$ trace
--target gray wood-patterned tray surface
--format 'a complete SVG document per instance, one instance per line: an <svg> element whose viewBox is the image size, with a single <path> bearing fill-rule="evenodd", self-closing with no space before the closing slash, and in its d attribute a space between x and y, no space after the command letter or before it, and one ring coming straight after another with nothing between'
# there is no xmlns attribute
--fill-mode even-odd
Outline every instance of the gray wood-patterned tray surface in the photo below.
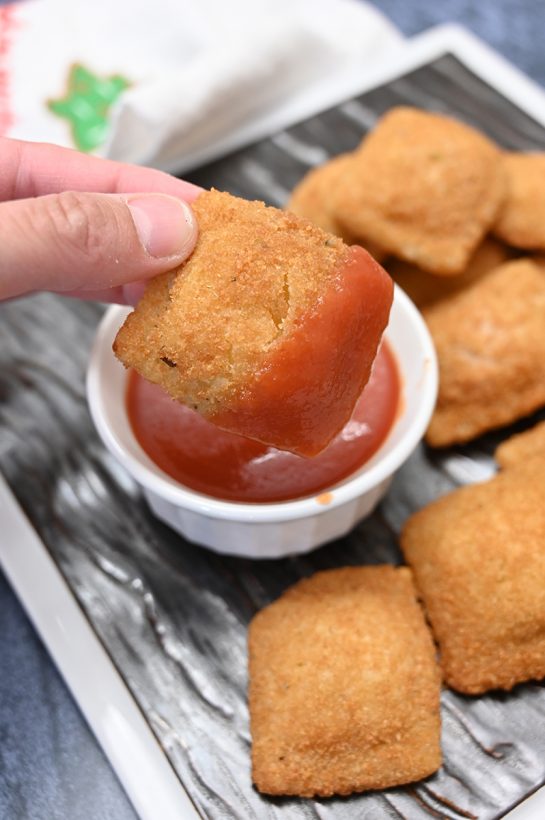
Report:
<svg viewBox="0 0 545 820"><path fill-rule="evenodd" d="M398 475L387 498L375 514L346 537L307 556L277 561L258 562L218 556L189 543L154 519L133 482L101 446L90 420L84 393L84 378L89 349L103 308L43 294L0 307L0 466L140 707L200 814L210 818L411 818L497 818L545 781L545 690L538 684L518 687L514 692L469 699L445 690L442 700L444 766L437 775L409 787L326 801L264 799L252 788L249 762L250 742L246 701L246 627L253 614L298 579L319 569L344 565L401 561L395 538L408 514L456 485L486 478L494 472L493 449L503 437L534 422L536 418L482 439L472 446L436 453L420 447ZM281 205L296 182L311 166L355 146L381 113L394 105L409 104L453 114L479 127L507 148L544 149L545 130L468 71L454 57L446 55L431 64L193 173L193 181Z"/></svg>

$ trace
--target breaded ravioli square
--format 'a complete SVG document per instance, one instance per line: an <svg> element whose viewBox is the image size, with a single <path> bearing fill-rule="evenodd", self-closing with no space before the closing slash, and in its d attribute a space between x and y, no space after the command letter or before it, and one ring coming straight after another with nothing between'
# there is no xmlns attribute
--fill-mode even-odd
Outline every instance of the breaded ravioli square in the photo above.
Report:
<svg viewBox="0 0 545 820"><path fill-rule="evenodd" d="M329 796L392 786L424 778L437 770L441 763L439 706L440 680L434 646L416 598L409 569L389 566L343 568L321 572L290 587L278 600L254 616L249 632L249 700L252 740L252 778L259 791L272 795Z"/></svg>
<svg viewBox="0 0 545 820"><path fill-rule="evenodd" d="M403 530L401 544L406 559L412 570L431 625L440 649L440 660L446 684L461 692L474 695L496 688L509 690L519 682L542 678L545 673L545 459L535 457L511 467L485 483L463 487L431 504L411 517Z"/></svg>
<svg viewBox="0 0 545 820"><path fill-rule="evenodd" d="M487 273L500 265L508 259L509 255L508 249L501 243L487 236L478 247L470 259L466 268L461 274L452 277L438 276L423 270L412 263L393 258L387 261L386 267L393 279L407 294L419 308L427 307L449 298L453 295L466 289L480 279Z"/></svg>
<svg viewBox="0 0 545 820"><path fill-rule="evenodd" d="M427 442L433 446L445 446L469 441L487 431L510 423L534 411L545 404L545 275L531 260L522 259L503 264L464 291L424 311L424 315L436 347L439 363L439 391L437 405L426 435Z"/></svg>
<svg viewBox="0 0 545 820"><path fill-rule="evenodd" d="M354 154L346 152L313 169L306 174L293 190L286 208L296 214L309 220L326 231L340 237L348 244L361 244L379 262L384 256L384 251L377 245L368 241L362 236L356 236L343 229L333 214L331 200L341 175L347 170L349 171L354 160Z"/></svg>
<svg viewBox="0 0 545 820"><path fill-rule="evenodd" d="M505 242L519 248L528 249L545 250L545 153L507 153L501 158L506 177L506 196L493 227L494 233Z"/></svg>
<svg viewBox="0 0 545 820"><path fill-rule="evenodd" d="M363 141L351 165L342 175L333 193L333 214L341 225L352 234L367 237L389 252L435 274L452 275L461 273L496 217L504 194L504 174L498 148L489 140L471 127L444 116L406 107L393 108L382 118L375 129Z"/></svg>
<svg viewBox="0 0 545 820"><path fill-rule="evenodd" d="M388 318L393 296L393 285L388 275L360 246L348 247L339 239L291 213L215 191L201 193L193 206L199 225L199 237L193 255L180 268L151 282L133 314L129 315L115 340L114 351L124 364L134 368L144 377L163 386L172 397L195 409L219 427L309 457L323 449L348 420L367 380Z"/></svg>
<svg viewBox="0 0 545 820"><path fill-rule="evenodd" d="M504 469L525 462L526 460L535 456L545 460L545 421L544 421L521 433L511 436L499 445L495 452L495 458L500 467Z"/></svg>

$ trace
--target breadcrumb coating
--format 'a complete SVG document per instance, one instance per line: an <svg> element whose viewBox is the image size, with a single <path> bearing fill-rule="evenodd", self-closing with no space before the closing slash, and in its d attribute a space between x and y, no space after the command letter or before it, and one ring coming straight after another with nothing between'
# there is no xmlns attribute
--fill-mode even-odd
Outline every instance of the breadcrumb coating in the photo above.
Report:
<svg viewBox="0 0 545 820"><path fill-rule="evenodd" d="M401 544L406 559L412 570L431 625L440 649L440 660L446 684L461 692L474 695L496 688L510 690L516 683L545 677L545 506L543 502L545 482L545 459L543 455L511 466L489 481L459 489L424 508L410 518L402 533Z"/></svg>
<svg viewBox="0 0 545 820"><path fill-rule="evenodd" d="M346 230L356 235L365 236L389 252L438 275L457 275L465 269L472 254L494 221L504 196L505 183L500 151L491 141L474 129L448 117L408 107L398 107L388 112L362 143L351 164L341 176L332 196L333 215Z"/></svg>
<svg viewBox="0 0 545 820"><path fill-rule="evenodd" d="M341 237L346 244L360 244L378 261L382 261L385 255L383 249L363 236L357 236L348 231L344 230L333 214L331 199L339 179L345 171L349 171L354 160L354 154L349 153L340 155L317 167L308 172L293 190L286 208L292 212L309 220L326 231Z"/></svg>
<svg viewBox="0 0 545 820"><path fill-rule="evenodd" d="M251 723L253 779L260 792L279 795L326 796L387 787L420 779L436 771L441 764L439 707L440 681L433 643L417 601L409 569L389 566L343 568L320 572L288 589L280 598L255 616L249 630L249 699Z"/></svg>
<svg viewBox="0 0 545 820"><path fill-rule="evenodd" d="M487 236L478 247L470 259L466 268L461 274L452 277L438 276L422 269L412 263L393 258L388 261L385 266L394 280L409 296L419 308L429 307L450 297L455 294L464 290L481 278L487 273L500 265L509 258L509 251L503 244Z"/></svg>
<svg viewBox="0 0 545 820"><path fill-rule="evenodd" d="M424 315L436 347L439 363L439 392L437 405L426 435L427 442L433 446L445 446L469 441L487 431L510 423L534 411L545 404L545 274L530 260L522 259L506 263L490 272L466 290L424 311Z"/></svg>
<svg viewBox="0 0 545 820"><path fill-rule="evenodd" d="M492 230L500 239L518 248L527 249L545 250L545 153L505 153L501 159L506 178L506 196Z"/></svg>
<svg viewBox="0 0 545 820"><path fill-rule="evenodd" d="M523 463L528 459L536 456L545 460L545 421L544 421L523 432L510 437L499 445L495 452L495 458L501 468L504 469Z"/></svg>

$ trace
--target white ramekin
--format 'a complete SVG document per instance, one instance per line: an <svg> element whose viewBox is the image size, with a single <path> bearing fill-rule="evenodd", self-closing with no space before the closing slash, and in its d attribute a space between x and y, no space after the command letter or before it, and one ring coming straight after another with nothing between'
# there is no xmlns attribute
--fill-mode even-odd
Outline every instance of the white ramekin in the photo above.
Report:
<svg viewBox="0 0 545 820"><path fill-rule="evenodd" d="M370 514L387 490L395 472L413 451L425 432L435 405L438 380L437 361L432 341L421 315L405 294L396 286L390 321L385 335L396 357L402 379L402 394L398 416L386 440L374 456L362 468L321 495L277 503L243 503L218 500L184 487L164 473L144 452L133 435L125 410L126 371L112 352L112 341L130 309L116 306L108 309L98 329L90 359L87 378L87 394L91 414L102 441L140 485L151 508L157 516L191 541L219 552L254 558L276 558L295 553L302 553L344 535L360 520Z"/></svg>

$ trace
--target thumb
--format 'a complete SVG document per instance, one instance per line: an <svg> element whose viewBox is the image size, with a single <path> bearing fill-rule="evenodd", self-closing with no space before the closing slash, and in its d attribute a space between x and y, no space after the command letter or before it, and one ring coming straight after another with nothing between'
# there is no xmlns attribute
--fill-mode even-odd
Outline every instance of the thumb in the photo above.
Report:
<svg viewBox="0 0 545 820"><path fill-rule="evenodd" d="M117 195L73 192L0 203L0 299L11 297L38 290L52 290L60 292L99 291L151 277L175 268L189 256L197 239L197 224L190 207L178 198L157 193Z"/></svg>

